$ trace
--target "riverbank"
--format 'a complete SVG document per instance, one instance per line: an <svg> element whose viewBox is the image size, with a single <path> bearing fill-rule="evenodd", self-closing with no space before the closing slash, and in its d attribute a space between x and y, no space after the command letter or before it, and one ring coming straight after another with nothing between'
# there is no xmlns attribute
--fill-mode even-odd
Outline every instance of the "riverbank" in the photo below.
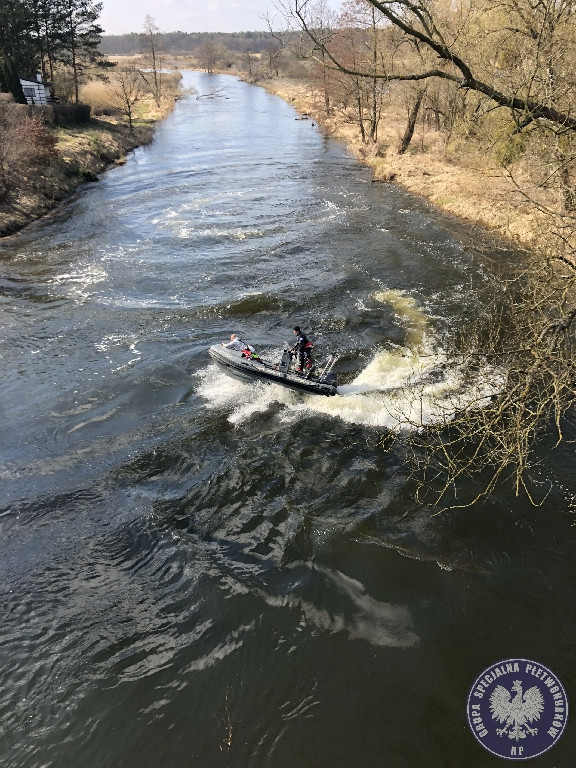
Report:
<svg viewBox="0 0 576 768"><path fill-rule="evenodd" d="M131 128L120 108L110 105L109 96L105 85L96 81L83 86L81 100L91 107L93 115L89 121L62 126L42 125L33 111L27 116L12 118L8 130L12 131L9 139L13 145L20 141L20 150L4 151L0 160L7 160L2 168L4 192L0 205L0 238L15 234L52 211L82 184L97 181L100 174L109 168L124 163L129 152L152 141L156 124L171 112L180 93L181 74L175 71L170 78L165 78L166 91L159 107L150 94L140 98L133 106ZM4 109L10 110L10 102L4 102Z"/></svg>
<svg viewBox="0 0 576 768"><path fill-rule="evenodd" d="M326 134L344 141L354 156L373 169L375 183L395 182L412 193L423 197L442 210L480 226L520 247L531 248L541 245L548 222L528 200L505 170L480 145L454 137L448 142L441 132L428 129L419 124L407 152L399 156L398 147L407 122L405 116L391 110L382 117L379 128L378 143L363 144L356 125L335 111L326 117L322 95L306 84L292 80L279 78L259 81L258 84L292 104L299 113L317 123Z"/></svg>
<svg viewBox="0 0 576 768"><path fill-rule="evenodd" d="M101 116L81 125L54 128L52 132L56 141L53 154L48 163L23 176L0 205L0 238L12 235L54 210L59 203L70 195L82 184L98 180L98 175L115 164L123 164L128 153L135 148L152 141L155 122L151 121L138 126L131 132L119 117L107 117Z"/></svg>

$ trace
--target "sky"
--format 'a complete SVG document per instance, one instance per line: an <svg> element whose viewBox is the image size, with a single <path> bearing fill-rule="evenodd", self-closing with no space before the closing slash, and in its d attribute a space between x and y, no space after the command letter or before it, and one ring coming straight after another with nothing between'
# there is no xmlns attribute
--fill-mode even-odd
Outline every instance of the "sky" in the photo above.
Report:
<svg viewBox="0 0 576 768"><path fill-rule="evenodd" d="M161 31L208 32L265 31L269 28L264 15L280 18L272 0L228 0L152 0L103 0L103 9L98 21L104 30L104 34L120 34L141 31L145 16L148 14L154 18ZM278 28L284 25L278 24Z"/></svg>

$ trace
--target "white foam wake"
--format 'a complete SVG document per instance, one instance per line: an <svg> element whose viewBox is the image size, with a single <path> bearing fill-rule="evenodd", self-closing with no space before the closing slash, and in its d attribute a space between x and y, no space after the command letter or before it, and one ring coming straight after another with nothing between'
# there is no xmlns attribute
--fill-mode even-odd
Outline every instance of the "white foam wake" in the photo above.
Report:
<svg viewBox="0 0 576 768"><path fill-rule="evenodd" d="M272 403L281 403L284 407L282 418L290 421L307 411L337 417L348 423L387 428L396 431L420 429L430 424L450 420L457 411L471 407L482 407L501 387L502 375L488 365L471 379L462 365L449 364L444 351L440 348L426 315L411 296L401 291L386 290L375 293L371 299L391 305L406 328L406 347L378 350L365 368L349 384L338 386L339 396L301 395L274 384L243 383L230 378L213 365L201 373L201 383L198 390L211 408L230 408L229 422L239 424L256 413L265 412Z"/></svg>

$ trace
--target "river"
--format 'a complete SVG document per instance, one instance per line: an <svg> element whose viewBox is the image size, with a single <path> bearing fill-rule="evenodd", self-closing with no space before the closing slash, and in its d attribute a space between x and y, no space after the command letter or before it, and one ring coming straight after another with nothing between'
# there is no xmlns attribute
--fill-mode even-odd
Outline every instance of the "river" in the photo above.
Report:
<svg viewBox="0 0 576 768"><path fill-rule="evenodd" d="M229 76L185 73L185 85L196 88L157 129L155 141L81 191L41 224L1 244L2 484L0 755L6 768L182 768L192 766L248 768L470 767L502 764L475 741L466 720L467 693L482 670L503 658L533 658L556 672L570 695L574 690L574 498L573 443L542 456L541 481L548 494L537 509L505 487L474 508L441 512L417 502L412 474L384 437L436 417L435 404L467 396L456 371L443 368L443 343L457 329L472 323L498 291L494 270L507 253L393 185L371 183L371 173L278 98ZM336 349L342 395L332 398L305 396L271 385L238 383L214 367L205 350L234 331L274 358L298 323L312 336L319 361ZM573 766L576 732L571 722L556 746L531 765Z"/></svg>

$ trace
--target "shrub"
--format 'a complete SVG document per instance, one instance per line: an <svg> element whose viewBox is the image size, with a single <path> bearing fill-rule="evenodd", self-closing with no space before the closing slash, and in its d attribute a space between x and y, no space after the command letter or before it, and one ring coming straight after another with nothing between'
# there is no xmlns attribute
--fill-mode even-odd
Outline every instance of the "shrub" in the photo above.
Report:
<svg viewBox="0 0 576 768"><path fill-rule="evenodd" d="M55 155L56 139L51 132L43 123L40 115L36 115L31 108L14 103L9 99L3 98L0 102L0 200L5 199L11 190L17 187L25 177L36 170L47 166Z"/></svg>
<svg viewBox="0 0 576 768"><path fill-rule="evenodd" d="M52 106L54 117L54 123L57 125L65 125L89 122L92 108L88 105L80 103L76 105L56 104Z"/></svg>

